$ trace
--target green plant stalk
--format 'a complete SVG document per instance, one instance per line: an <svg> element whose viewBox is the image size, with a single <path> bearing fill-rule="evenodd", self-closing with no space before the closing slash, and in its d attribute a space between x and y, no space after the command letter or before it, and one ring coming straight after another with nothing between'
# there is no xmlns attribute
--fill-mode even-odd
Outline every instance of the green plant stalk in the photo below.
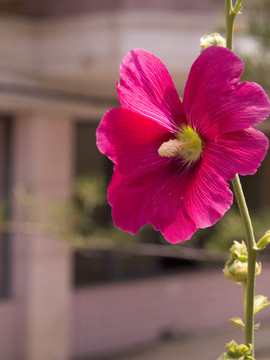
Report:
<svg viewBox="0 0 270 360"><path fill-rule="evenodd" d="M232 180L234 191L238 204L239 209L243 222L245 230L246 239L248 255L248 269L246 289L246 293L244 301L245 305L245 342L247 346L251 344L254 350L254 307L255 287L256 267L256 263L258 251L256 248L256 244L252 225L250 217L241 185L240 180L238 175L236 175L235 179Z"/></svg>
<svg viewBox="0 0 270 360"><path fill-rule="evenodd" d="M244 6L242 3L242 0L237 0L234 7L233 8L232 1L233 0L225 0L226 23L226 47L231 50L232 50L233 46L233 37L234 25L234 21L236 16Z"/></svg>
<svg viewBox="0 0 270 360"><path fill-rule="evenodd" d="M243 296L243 306L245 317L246 317L246 303L247 297L246 299L247 291L247 281L244 281L240 284L242 284ZM246 318L245 320L246 323Z"/></svg>
<svg viewBox="0 0 270 360"><path fill-rule="evenodd" d="M248 269L246 289L246 295L244 299L245 309L245 320L246 324L245 329L245 342L247 346L252 345L252 356L254 353L254 305L255 287L256 265L257 256L258 252L256 248L256 244L251 220L238 174L237 174L232 181L233 186L239 209L242 219L245 231L248 255ZM226 22L226 47L232 51L233 45L233 41L234 21L237 14L242 8L241 0L237 0L234 9L232 5L232 0L225 0Z"/></svg>
<svg viewBox="0 0 270 360"><path fill-rule="evenodd" d="M234 24L235 14L233 13L232 0L225 0L225 4L226 22L226 47L231 50L232 50L233 46L233 38Z"/></svg>

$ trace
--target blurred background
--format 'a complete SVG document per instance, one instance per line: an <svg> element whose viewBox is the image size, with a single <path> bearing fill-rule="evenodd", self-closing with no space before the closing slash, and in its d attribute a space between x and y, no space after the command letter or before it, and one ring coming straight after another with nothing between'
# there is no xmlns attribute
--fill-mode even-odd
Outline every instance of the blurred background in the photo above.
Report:
<svg viewBox="0 0 270 360"><path fill-rule="evenodd" d="M167 65L181 97L190 67L200 52L199 37L218 31L224 34L223 0L25 0L0 0L0 254L0 358L4 360L134 360L215 359L225 350L224 345L233 338L243 343L243 333L229 324L229 317L243 316L240 287L223 278L222 270L232 241L243 239L243 228L235 205L213 228L198 231L190 241L172 246L150 227L145 227L134 237L113 228L105 191L112 175L112 164L98 152L95 143L95 131L102 116L110 108L119 106L116 91L119 66L125 54L134 47L143 48L155 54ZM259 82L270 93L270 0L249 0L236 24L235 52L245 59L246 69L243 79ZM269 153L256 175L241 179L254 221L256 236L261 237L270 226L270 159ZM263 326L256 334L258 359L270 359L270 312L267 308L257 315ZM270 296L270 259L265 250L262 273L257 279L257 293ZM270 125L268 120L258 127L269 136Z"/></svg>

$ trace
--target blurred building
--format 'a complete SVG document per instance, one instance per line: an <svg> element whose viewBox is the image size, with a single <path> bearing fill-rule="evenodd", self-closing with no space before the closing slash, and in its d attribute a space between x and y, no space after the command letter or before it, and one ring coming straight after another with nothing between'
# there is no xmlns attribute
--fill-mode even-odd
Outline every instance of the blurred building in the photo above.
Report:
<svg viewBox="0 0 270 360"><path fill-rule="evenodd" d="M42 226L50 215L45 209L50 201L61 201L70 196L73 182L78 175L99 175L110 171L107 160L98 153L95 144L95 129L105 111L118 105L115 88L119 65L124 55L132 48L140 47L152 52L162 59L170 70L178 90L181 95L190 66L200 52L199 40L202 35L214 32L220 25L220 2L195 0L140 1L130 0L66 0L0 0L0 191L9 225L2 230L0 254L1 258L0 287L0 358L6 360L58 360L77 359L132 346L153 339L167 329L180 326L189 331L222 324L229 312L220 314L220 309L217 305L212 318L205 316L205 309L211 289L217 289L220 282L210 274L199 279L195 275L187 280L176 277L118 283L116 287L110 282L114 264L110 253L91 257L98 279L95 285L79 288L74 285L75 275L83 271L82 264L66 244L43 230ZM270 205L269 183L264 180L269 172L269 166L264 166L262 175L256 179L260 190L250 198L257 206ZM198 318L189 324L177 307L181 300L184 308L190 305L189 314L196 308ZM39 206L29 211L22 204L21 191L26 202L28 195L34 196ZM189 291L195 299L200 288L205 297L201 308L184 296ZM223 295L219 292L216 304Z"/></svg>

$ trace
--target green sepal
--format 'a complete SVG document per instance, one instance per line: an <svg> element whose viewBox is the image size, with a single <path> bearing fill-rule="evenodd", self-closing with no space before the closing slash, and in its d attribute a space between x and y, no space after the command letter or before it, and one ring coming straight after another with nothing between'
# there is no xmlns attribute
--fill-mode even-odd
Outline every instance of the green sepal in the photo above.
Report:
<svg viewBox="0 0 270 360"><path fill-rule="evenodd" d="M254 314L255 314L270 304L266 296L260 295L256 295L254 299Z"/></svg>
<svg viewBox="0 0 270 360"><path fill-rule="evenodd" d="M243 330L244 328L245 330L245 324L241 318L239 317L232 317L234 318L230 318L230 320L234 326Z"/></svg>
<svg viewBox="0 0 270 360"><path fill-rule="evenodd" d="M246 262L248 257L248 254L245 242L243 240L241 243L236 241L234 241L234 243L230 250L232 254L232 258L231 261L232 263L234 259L237 259L241 261L242 262Z"/></svg>

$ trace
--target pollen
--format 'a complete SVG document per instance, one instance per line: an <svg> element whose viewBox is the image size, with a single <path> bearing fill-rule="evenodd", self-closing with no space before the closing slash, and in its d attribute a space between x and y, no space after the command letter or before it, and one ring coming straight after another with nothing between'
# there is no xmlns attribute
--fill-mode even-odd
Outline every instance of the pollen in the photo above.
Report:
<svg viewBox="0 0 270 360"><path fill-rule="evenodd" d="M172 139L174 140L170 140L163 143L158 150L159 155L163 157L174 157L181 154L182 143L176 139Z"/></svg>
<svg viewBox="0 0 270 360"><path fill-rule="evenodd" d="M187 163L191 163L199 159L202 153L203 149L203 142L200 137L198 133L189 126L185 126L181 128L180 132L176 134L176 139L172 139L163 143L158 150L159 155L163 157L173 157L180 156Z"/></svg>

